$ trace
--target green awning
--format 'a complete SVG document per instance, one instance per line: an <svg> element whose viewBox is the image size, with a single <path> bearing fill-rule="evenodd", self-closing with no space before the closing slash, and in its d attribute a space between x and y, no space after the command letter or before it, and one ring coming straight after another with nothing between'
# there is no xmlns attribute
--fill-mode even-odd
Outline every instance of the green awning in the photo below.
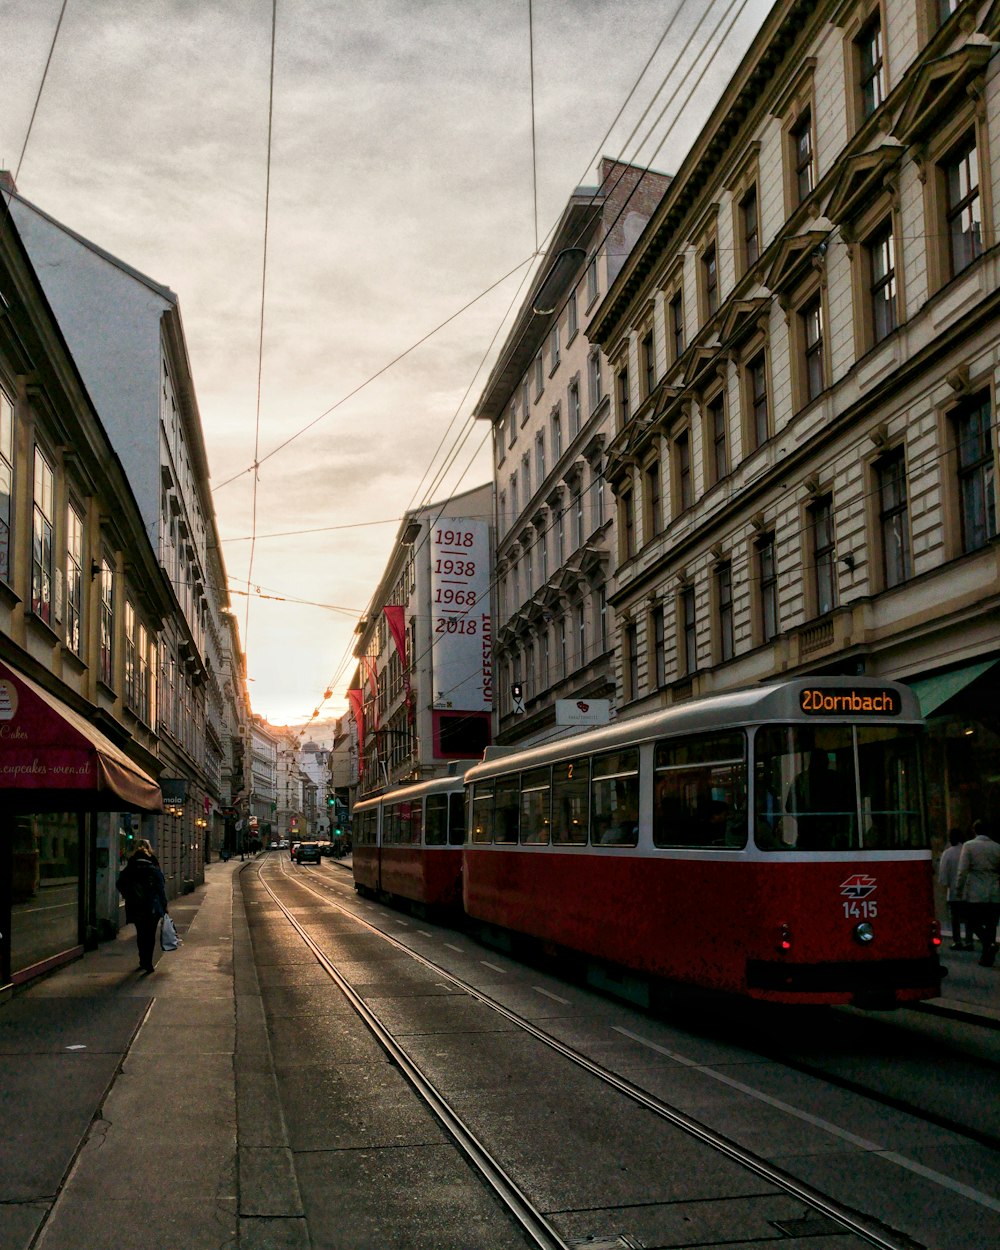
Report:
<svg viewBox="0 0 1000 1250"><path fill-rule="evenodd" d="M908 683L917 695L920 704L921 712L924 717L930 716L933 712L994 666L999 661L991 659L917 680Z"/></svg>

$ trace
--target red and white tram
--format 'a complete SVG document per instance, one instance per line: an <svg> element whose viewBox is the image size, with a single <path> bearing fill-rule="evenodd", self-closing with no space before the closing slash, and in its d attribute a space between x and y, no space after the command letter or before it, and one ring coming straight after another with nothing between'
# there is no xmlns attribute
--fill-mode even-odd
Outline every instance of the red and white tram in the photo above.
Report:
<svg viewBox="0 0 1000 1250"><path fill-rule="evenodd" d="M362 893L395 897L436 909L458 909L461 904L462 845L465 839L465 815L462 777L458 774L392 790L376 798L361 801L354 806L352 819L353 871L356 889Z"/></svg>
<svg viewBox="0 0 1000 1250"><path fill-rule="evenodd" d="M920 764L921 719L915 696L907 686L874 680L825 677L791 681L715 696L495 758L488 757L465 774L469 830L463 869L464 908L470 919L654 978L776 1002L886 1005L935 996L940 988L939 931L934 915L930 853L924 826Z"/></svg>

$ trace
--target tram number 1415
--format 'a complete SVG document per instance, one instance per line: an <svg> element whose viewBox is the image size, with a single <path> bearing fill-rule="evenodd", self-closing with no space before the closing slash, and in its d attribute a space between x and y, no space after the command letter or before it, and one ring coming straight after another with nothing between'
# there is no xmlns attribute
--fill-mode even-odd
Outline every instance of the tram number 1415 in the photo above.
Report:
<svg viewBox="0 0 1000 1250"><path fill-rule="evenodd" d="M845 917L849 919L869 919L877 917L877 901L862 901L846 901L842 904Z"/></svg>

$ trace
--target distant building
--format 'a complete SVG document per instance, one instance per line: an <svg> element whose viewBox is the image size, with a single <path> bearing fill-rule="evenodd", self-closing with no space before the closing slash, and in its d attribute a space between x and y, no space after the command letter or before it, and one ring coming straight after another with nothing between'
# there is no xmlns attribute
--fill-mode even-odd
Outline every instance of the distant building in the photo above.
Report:
<svg viewBox="0 0 1000 1250"><path fill-rule="evenodd" d="M606 446L612 437L609 370L600 348L587 340L590 319L670 181L666 176L607 159L600 163L600 186L578 188L565 208L543 266L526 297L475 410L475 417L492 422L497 532L495 637L498 743L529 742L555 733L557 700L614 702L614 636L608 597L613 592L616 554L614 507L604 474Z"/></svg>
<svg viewBox="0 0 1000 1250"><path fill-rule="evenodd" d="M905 680L916 688L931 729L928 764L930 829L938 838L1000 808L1000 541L997 518L997 391L1000 384L1000 300L995 153L1000 150L1000 5L975 2L778 0L599 309L589 331L611 360L614 430L606 467L618 510L616 699L627 714L784 675L862 673Z"/></svg>
<svg viewBox="0 0 1000 1250"><path fill-rule="evenodd" d="M278 803L278 759L279 737L259 716L255 716L250 726L251 742L251 790L248 807L248 816L243 831L249 836L255 833L266 843L271 836L288 836L277 829L276 815Z"/></svg>
<svg viewBox="0 0 1000 1250"><path fill-rule="evenodd" d="M446 773L451 761L479 758L491 739L493 687L490 594L492 489L488 484L406 513L384 573L358 628L355 653L360 662L349 694L359 753L359 795L367 795L403 780L413 781Z"/></svg>

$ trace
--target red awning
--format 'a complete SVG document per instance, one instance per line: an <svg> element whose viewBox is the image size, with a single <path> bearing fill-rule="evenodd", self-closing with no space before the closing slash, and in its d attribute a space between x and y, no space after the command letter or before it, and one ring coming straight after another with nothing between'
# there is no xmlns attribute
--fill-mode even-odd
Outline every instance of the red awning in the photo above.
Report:
<svg viewBox="0 0 1000 1250"><path fill-rule="evenodd" d="M5 806L25 811L163 811L160 786L80 713L0 660L0 795Z"/></svg>

